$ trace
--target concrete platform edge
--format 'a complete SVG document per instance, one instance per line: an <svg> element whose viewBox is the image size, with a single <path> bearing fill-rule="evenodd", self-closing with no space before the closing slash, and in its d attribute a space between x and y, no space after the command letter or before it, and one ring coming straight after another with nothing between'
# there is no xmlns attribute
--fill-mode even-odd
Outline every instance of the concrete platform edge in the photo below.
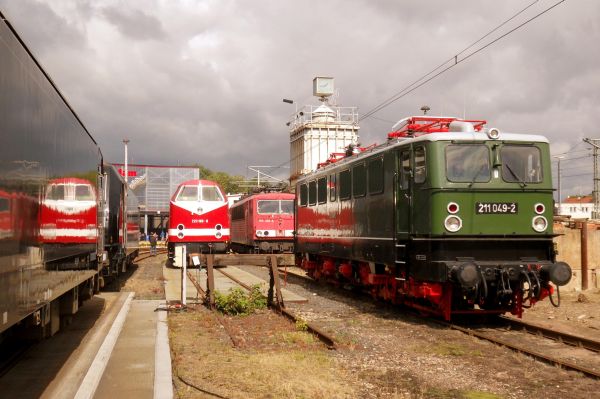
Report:
<svg viewBox="0 0 600 399"><path fill-rule="evenodd" d="M159 306L158 310L157 329L155 352L155 364L154 387L154 399L172 399L173 397L172 372L170 350L168 335L168 322L167 324L168 313L166 309L162 310Z"/></svg>
<svg viewBox="0 0 600 399"><path fill-rule="evenodd" d="M101 379L114 347L125 322L126 317L129 311L134 294L135 293L131 292L124 303L111 328L86 374L75 396L75 399L92 399Z"/></svg>

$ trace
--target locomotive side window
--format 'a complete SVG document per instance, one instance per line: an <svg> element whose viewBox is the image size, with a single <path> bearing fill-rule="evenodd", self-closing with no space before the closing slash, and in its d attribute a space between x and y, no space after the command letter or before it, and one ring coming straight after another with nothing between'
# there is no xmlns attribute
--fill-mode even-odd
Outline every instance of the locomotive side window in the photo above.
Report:
<svg viewBox="0 0 600 399"><path fill-rule="evenodd" d="M370 160L368 164L368 190L369 194L378 194L383 193L384 189L384 177L383 158L377 158L379 159Z"/></svg>
<svg viewBox="0 0 600 399"><path fill-rule="evenodd" d="M317 186L317 199L319 204L322 204L327 202L327 177L323 177L318 179Z"/></svg>
<svg viewBox="0 0 600 399"><path fill-rule="evenodd" d="M208 186L204 187L204 185L201 189L202 197L202 201L216 201L223 202L224 200L218 188L214 186Z"/></svg>
<svg viewBox="0 0 600 399"><path fill-rule="evenodd" d="M309 205L315 205L316 203L316 199L317 195L316 190L316 181L310 181L308 187L308 201Z"/></svg>
<svg viewBox="0 0 600 399"><path fill-rule="evenodd" d="M177 201L197 201L198 199L198 187L196 186L184 186L179 193L177 197Z"/></svg>
<svg viewBox="0 0 600 399"><path fill-rule="evenodd" d="M421 146L415 148L414 153L414 158L415 170L414 179L415 183L421 183L425 182L427 174L426 165L426 159L425 148Z"/></svg>
<svg viewBox="0 0 600 399"><path fill-rule="evenodd" d="M8 199L4 198L0 198L0 212L8 212L10 209L10 204Z"/></svg>
<svg viewBox="0 0 600 399"><path fill-rule="evenodd" d="M533 146L513 145L504 145L501 150L502 170L502 176L505 182L538 183L542 182L543 176L542 172L541 157L539 148Z"/></svg>
<svg viewBox="0 0 600 399"><path fill-rule="evenodd" d="M300 194L299 198L300 202L300 206L304 207L307 206L308 200L308 188L306 184L302 184L300 187Z"/></svg>
<svg viewBox="0 0 600 399"><path fill-rule="evenodd" d="M410 151L403 151L400 155L401 168L400 175L400 181L401 189L408 189L410 176Z"/></svg>
<svg viewBox="0 0 600 399"><path fill-rule="evenodd" d="M336 190L336 174L333 174L329 176L329 198L330 202L335 202L336 200L337 195Z"/></svg>
<svg viewBox="0 0 600 399"><path fill-rule="evenodd" d="M339 177L339 196L340 200L348 200L351 195L351 179L350 170L345 170L340 172Z"/></svg>
<svg viewBox="0 0 600 399"><path fill-rule="evenodd" d="M365 196L366 192L366 172L364 164L358 164L352 168L352 189L354 197L360 197Z"/></svg>
<svg viewBox="0 0 600 399"><path fill-rule="evenodd" d="M488 147L484 145L472 145L463 144L459 145L448 145L445 150L446 164L446 175L448 180L452 182L467 182L471 183L480 182L487 182L491 179L490 156Z"/></svg>

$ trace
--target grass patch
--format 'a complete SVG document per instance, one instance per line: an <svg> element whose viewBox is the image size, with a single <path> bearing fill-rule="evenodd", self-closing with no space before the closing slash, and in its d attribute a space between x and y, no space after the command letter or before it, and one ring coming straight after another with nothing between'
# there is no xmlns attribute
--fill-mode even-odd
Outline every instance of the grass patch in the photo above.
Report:
<svg viewBox="0 0 600 399"><path fill-rule="evenodd" d="M267 302L261 292L260 285L254 285L249 293L240 288L234 288L228 294L223 294L219 292L215 292L215 303L216 309L222 313L229 315L247 315L252 313L257 310L266 308Z"/></svg>

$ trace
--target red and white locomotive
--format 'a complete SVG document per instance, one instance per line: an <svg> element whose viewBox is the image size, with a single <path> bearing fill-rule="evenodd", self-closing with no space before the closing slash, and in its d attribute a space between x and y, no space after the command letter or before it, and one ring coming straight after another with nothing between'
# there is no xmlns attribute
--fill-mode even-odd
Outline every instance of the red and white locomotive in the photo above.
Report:
<svg viewBox="0 0 600 399"><path fill-rule="evenodd" d="M238 252L293 252L294 204L295 195L290 193L261 193L246 197L235 203L230 209L231 221L231 247Z"/></svg>
<svg viewBox="0 0 600 399"><path fill-rule="evenodd" d="M180 259L176 255L176 248L184 246L187 253L206 253L225 252L228 248L230 236L228 208L227 200L218 184L212 181L204 180L190 180L181 183L171 199L168 238L168 248L169 262L175 266L181 266Z"/></svg>
<svg viewBox="0 0 600 399"><path fill-rule="evenodd" d="M97 235L97 208L96 189L90 181L84 179L72 177L51 180L46 188L45 195L40 208L40 237L42 243L59 243L69 245L96 243Z"/></svg>

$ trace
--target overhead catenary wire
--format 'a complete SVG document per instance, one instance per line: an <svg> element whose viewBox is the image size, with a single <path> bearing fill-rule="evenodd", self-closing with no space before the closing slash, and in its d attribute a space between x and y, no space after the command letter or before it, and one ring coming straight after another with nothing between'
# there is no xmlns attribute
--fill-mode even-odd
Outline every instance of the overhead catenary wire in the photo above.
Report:
<svg viewBox="0 0 600 399"><path fill-rule="evenodd" d="M421 77L409 85L374 108L364 114L359 119L359 121L363 120L378 112L389 105L411 93L459 64L469 59L480 52L524 26L548 12L567 0L560 0L512 29L470 53L464 57L459 59L457 53L455 56ZM520 11L508 20L495 29L496 30L507 22L523 12L537 2L536 1ZM425 78L445 65L454 60L454 63L441 70L441 71L426 79ZM483 37L486 37L493 32L490 32ZM476 44L483 39L483 38L475 42Z"/></svg>

